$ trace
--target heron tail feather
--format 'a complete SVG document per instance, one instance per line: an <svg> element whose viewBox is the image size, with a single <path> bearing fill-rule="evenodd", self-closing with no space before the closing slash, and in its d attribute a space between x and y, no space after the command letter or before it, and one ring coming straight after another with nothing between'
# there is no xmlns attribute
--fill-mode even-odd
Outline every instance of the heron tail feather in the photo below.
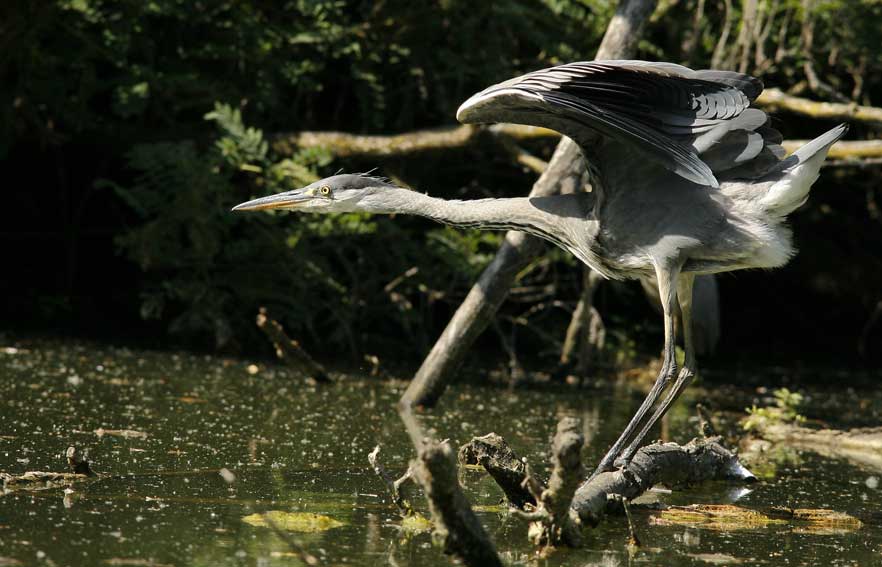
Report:
<svg viewBox="0 0 882 567"><path fill-rule="evenodd" d="M811 141L798 149L792 155L781 161L779 166L767 175L766 179L774 182L759 203L766 212L774 216L783 217L797 209L807 200L810 188L818 178L820 168L831 146L848 131L848 124L841 124Z"/></svg>

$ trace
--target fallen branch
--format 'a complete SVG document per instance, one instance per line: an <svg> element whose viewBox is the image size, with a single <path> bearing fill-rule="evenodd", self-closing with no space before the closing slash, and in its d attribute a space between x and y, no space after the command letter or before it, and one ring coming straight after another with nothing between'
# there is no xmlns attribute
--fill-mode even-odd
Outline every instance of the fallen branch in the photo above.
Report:
<svg viewBox="0 0 882 567"><path fill-rule="evenodd" d="M784 110L819 119L846 120L873 123L882 123L882 108L843 103L819 102L787 94L776 88L768 88L763 91L756 101L757 106L773 110Z"/></svg>
<svg viewBox="0 0 882 567"><path fill-rule="evenodd" d="M280 323L269 317L265 308L261 307L256 320L257 325L274 345L277 357L291 366L304 373L317 382L325 383L331 381L323 367L309 356L302 348L297 341L289 338Z"/></svg>
<svg viewBox="0 0 882 567"><path fill-rule="evenodd" d="M68 486L85 481L98 476L90 467L89 463L76 447L70 446L65 452L65 457L68 467L74 472L56 472L30 471L20 474L0 472L3 492L10 492L16 490L44 490Z"/></svg>
<svg viewBox="0 0 882 567"><path fill-rule="evenodd" d="M422 488L428 501L435 528L434 535L441 543L445 553L451 554L469 567L501 567L502 563L492 542L472 509L459 484L456 460L452 449L447 441L439 442L426 438L409 408L403 408L399 414L417 452L417 458L410 462L414 477Z"/></svg>
<svg viewBox="0 0 882 567"><path fill-rule="evenodd" d="M339 157L360 156L364 157L383 156L402 156L421 151L458 149L473 143L483 131L494 135L506 151L520 164L537 174L544 172L548 163L524 150L514 141L543 138L552 139L560 138L560 134L549 129L511 124L501 124L482 129L467 125L432 130L416 131L393 136L371 135L358 135L339 132L305 132L284 135L284 141L277 141L278 151L284 155L292 153L293 143L300 147L326 147ZM839 141L832 146L828 155L832 160L847 159L872 159L882 157L882 140L859 140L855 141ZM808 140L784 140L783 145L788 154L805 144ZM857 117L831 115L830 118L861 120ZM831 103L819 103L802 99L797 99L812 104L842 106ZM839 163L825 162L825 165L849 165ZM881 113L882 109L870 108Z"/></svg>

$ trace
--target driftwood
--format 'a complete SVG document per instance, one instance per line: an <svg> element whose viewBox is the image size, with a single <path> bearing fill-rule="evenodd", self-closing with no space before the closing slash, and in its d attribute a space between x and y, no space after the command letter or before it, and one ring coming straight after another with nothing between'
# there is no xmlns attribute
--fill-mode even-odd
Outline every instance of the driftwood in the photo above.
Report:
<svg viewBox="0 0 882 567"><path fill-rule="evenodd" d="M445 552L453 555L468 567L501 567L502 563L492 542L474 512L459 483L457 466L454 453L447 441L439 442L425 437L413 413L405 407L399 414L417 452L417 458L412 461L410 467L416 480L422 488L428 501L434 527L434 535L441 544Z"/></svg>
<svg viewBox="0 0 882 567"><path fill-rule="evenodd" d="M516 276L543 248L537 238L513 231L506 234L504 243L491 263L484 271L463 302L424 361L401 400L402 407L431 406L435 404L476 338L483 332L506 297ZM626 58L633 52L643 25L656 6L655 0L621 0L607 29L596 57L600 59ZM547 168L534 185L530 196L543 196L558 193L566 182L581 181L581 159L578 148L571 140L564 138L558 146Z"/></svg>
<svg viewBox="0 0 882 567"><path fill-rule="evenodd" d="M265 308L261 307L257 316L256 323L273 344L278 358L300 371L306 374L317 382L325 383L331 380L322 366L306 353L297 341L289 338L280 323L269 317Z"/></svg>
<svg viewBox="0 0 882 567"><path fill-rule="evenodd" d="M65 452L66 462L71 472L56 472L30 471L20 474L0 472L0 481L4 493L16 490L44 490L68 486L85 481L98 476L91 468L84 455L75 446L70 446Z"/></svg>
<svg viewBox="0 0 882 567"><path fill-rule="evenodd" d="M849 430L815 429L792 423L778 422L762 424L751 430L754 434L767 442L795 447L811 451L825 456L844 459L877 470L882 470L882 427L870 428L858 428ZM746 442L752 453L768 449L770 447L758 447L755 439Z"/></svg>

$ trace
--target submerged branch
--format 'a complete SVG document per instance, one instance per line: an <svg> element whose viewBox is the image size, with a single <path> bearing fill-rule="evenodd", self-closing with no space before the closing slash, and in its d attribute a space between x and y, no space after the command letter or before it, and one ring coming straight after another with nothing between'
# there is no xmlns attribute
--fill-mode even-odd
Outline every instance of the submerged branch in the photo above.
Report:
<svg viewBox="0 0 882 567"><path fill-rule="evenodd" d="M30 471L20 474L0 472L0 483L2 483L2 492L10 492L16 490L44 490L66 486L85 481L98 476L91 468L89 462L82 453L74 446L69 446L64 455L68 468L73 472L56 472Z"/></svg>
<svg viewBox="0 0 882 567"><path fill-rule="evenodd" d="M428 501L435 530L434 534L441 543L445 552L453 555L469 567L501 567L502 563L492 542L471 507L459 484L456 460L449 443L436 441L425 437L412 412L408 409L403 409L400 414L417 453L417 458L410 462L414 477L423 489Z"/></svg>

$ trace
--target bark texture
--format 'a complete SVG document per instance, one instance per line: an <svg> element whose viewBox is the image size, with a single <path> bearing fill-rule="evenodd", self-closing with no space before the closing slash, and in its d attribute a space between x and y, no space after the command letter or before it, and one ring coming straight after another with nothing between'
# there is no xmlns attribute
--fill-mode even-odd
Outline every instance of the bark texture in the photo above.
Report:
<svg viewBox="0 0 882 567"><path fill-rule="evenodd" d="M496 482L504 492L509 503L522 510L527 504L536 505L536 500L523 483L527 477L527 472L525 462L521 461L503 438L495 433L491 433L481 437L475 437L459 449L458 456L460 464L480 464Z"/></svg>
<svg viewBox="0 0 882 567"><path fill-rule="evenodd" d="M742 466L735 455L717 443L716 439L695 439L682 447L676 443L654 444L641 448L626 467L616 471L602 473L589 482L585 483L577 490L571 506L585 525L597 525L607 513L611 495L617 494L628 500L632 500L656 484L662 484L672 487L686 486L710 480L726 480L755 481L755 476Z"/></svg>

